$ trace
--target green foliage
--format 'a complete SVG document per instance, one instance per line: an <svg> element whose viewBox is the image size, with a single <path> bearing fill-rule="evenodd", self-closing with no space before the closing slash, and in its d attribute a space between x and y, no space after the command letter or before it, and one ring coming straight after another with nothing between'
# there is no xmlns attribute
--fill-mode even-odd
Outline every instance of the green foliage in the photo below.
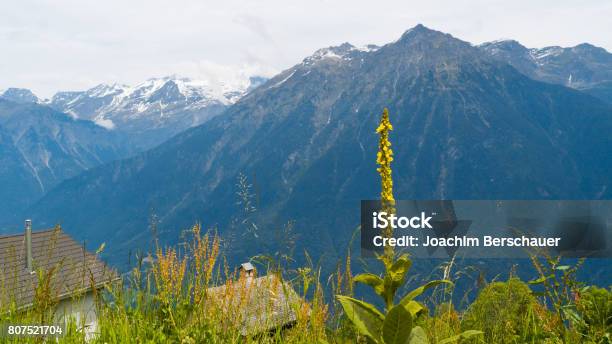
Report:
<svg viewBox="0 0 612 344"><path fill-rule="evenodd" d="M528 283L535 289L534 294L541 297L544 304L549 306L556 315L555 320L558 324L553 329L557 336L566 342L603 343L612 343L610 336L610 310L605 305L607 294L607 290L594 287L585 287L576 277L577 272L584 263L584 258L578 259L574 264L569 264L560 257L553 257L543 251L540 258L532 256L531 261L539 276Z"/></svg>
<svg viewBox="0 0 612 344"><path fill-rule="evenodd" d="M402 296L397 294L406 282L412 263L407 254L394 258L380 257L386 272L381 275L366 273L355 276L354 281L371 287L386 305L383 312L371 304L346 295L338 295L337 299L344 312L345 321L334 324L328 321L328 309L323 296L319 269L311 264L293 271L292 285L303 292L300 301L290 304L298 318L292 328L245 337L235 325L239 313L224 307L219 308L212 304L209 289L227 283L237 283L241 280L219 258L219 238L202 236L197 225L193 230L194 242L186 247L186 252L172 249L160 250L150 266L138 265L122 285L108 285L106 290L97 296L99 322L96 336L91 339L91 343L315 343L337 344L360 343L442 344L461 343L569 343L610 344L611 291L594 287L583 288L574 294L575 314L571 321L563 322L554 311L550 312L539 302L526 284L515 278L490 284L483 289L476 300L463 315L448 302L434 304L434 316L430 317L424 305L416 300L429 290L438 287L451 287L451 282L444 280L430 281ZM6 308L0 315L0 323L39 323L42 316L52 316L56 292L51 289L48 280L53 270L40 274L38 280L37 307L21 312ZM63 343L83 343L85 338L77 319L69 319L66 334L57 341ZM38 339L15 338L7 343L38 343ZM226 304L232 305L237 295L227 295ZM269 317L275 310L263 310L259 315ZM191 262L182 269L187 256ZM348 262L346 276L351 276Z"/></svg>
<svg viewBox="0 0 612 344"><path fill-rule="evenodd" d="M488 285L481 291L475 301L469 306L462 320L463 329L478 329L484 331L484 338L487 343L519 343L536 341L542 339L543 330L540 326L544 319L542 315L546 313L538 303L527 284L516 278L512 278L505 282L495 282Z"/></svg>
<svg viewBox="0 0 612 344"><path fill-rule="evenodd" d="M372 305L362 301L346 296L339 295L338 299L342 305L346 315L352 322L359 332L375 341L380 342L381 336L380 330L386 317L381 313Z"/></svg>
<svg viewBox="0 0 612 344"><path fill-rule="evenodd" d="M457 342L463 339L468 339L479 336L483 333L481 331L473 330L466 330L466 331L443 340L438 342L438 344L456 343Z"/></svg>
<svg viewBox="0 0 612 344"><path fill-rule="evenodd" d="M412 330L408 339L407 344L425 344L429 343L427 336L425 332L421 327L417 326L412 329Z"/></svg>
<svg viewBox="0 0 612 344"><path fill-rule="evenodd" d="M405 283L407 274L412 264L408 256L404 254L395 259L384 256L379 259L384 262L385 272L383 277L368 273L355 276L354 281L370 286L382 299L385 303L387 312L383 314L374 305L347 296L339 295L337 297L341 304L347 317L352 323L360 334L365 336L375 343L391 344L400 343L412 344L429 343L426 333L421 327L416 325L416 319L426 308L414 299L422 294L427 290L442 284L452 285L451 281L441 280L431 281L407 293L396 305L395 301L396 291ZM470 338L482 333L478 331L467 331L460 334L458 338Z"/></svg>
<svg viewBox="0 0 612 344"><path fill-rule="evenodd" d="M594 340L601 339L600 343L611 343L612 321L612 291L603 288L591 287L586 287L576 295L576 302L579 319L575 324L585 338L590 338Z"/></svg>
<svg viewBox="0 0 612 344"><path fill-rule="evenodd" d="M551 305L558 317L564 321L572 321L576 318L575 305L575 293L583 286L576 280L576 273L585 261L581 258L575 265L562 265L560 256L554 258L543 252L544 258L540 259L534 256L531 257L532 264L538 273L539 277L535 280L529 281L530 285L541 288L541 291L536 291L535 295L543 297L547 303Z"/></svg>
<svg viewBox="0 0 612 344"><path fill-rule="evenodd" d="M412 263L407 254L403 254L395 260L387 256L383 256L380 260L383 262L385 270L382 286L378 288L381 292L379 295L383 298L387 309L393 308L393 306L395 295L397 291L405 282L407 274L412 264Z"/></svg>
<svg viewBox="0 0 612 344"><path fill-rule="evenodd" d="M347 317L357 329L359 333L365 336L374 343L395 344L413 344L428 343L427 337L420 334L421 328L414 325L414 319L410 309L402 304L394 306L384 315L371 304L347 296L337 295L340 301Z"/></svg>
<svg viewBox="0 0 612 344"><path fill-rule="evenodd" d="M382 328L382 337L385 344L403 344L410 335L414 326L413 325L413 317L409 310L400 304L390 309L385 317Z"/></svg>
<svg viewBox="0 0 612 344"><path fill-rule="evenodd" d="M448 302L437 305L434 311L434 316L430 317L424 317L422 327L426 330L431 341L438 342L445 339L452 338L462 331L461 330L459 315L454 309L453 304Z"/></svg>

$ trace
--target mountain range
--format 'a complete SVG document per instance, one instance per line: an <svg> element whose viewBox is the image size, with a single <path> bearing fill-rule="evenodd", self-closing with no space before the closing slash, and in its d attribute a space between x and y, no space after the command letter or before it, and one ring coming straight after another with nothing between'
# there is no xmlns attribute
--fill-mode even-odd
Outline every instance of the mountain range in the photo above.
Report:
<svg viewBox="0 0 612 344"><path fill-rule="evenodd" d="M536 80L562 85L589 93L607 102L612 104L612 55L604 49L587 43L580 44L574 47L564 48L557 46L552 46L539 49L535 48L528 48L513 40L501 40L484 44L478 47L491 56L508 63L524 74Z"/></svg>
<svg viewBox="0 0 612 344"><path fill-rule="evenodd" d="M34 202L60 182L74 176L87 169L129 155L130 149L125 137L118 133L109 131L87 120L76 120L65 114L44 106L29 102L18 103L0 98L0 219L3 224L14 219L24 209Z"/></svg>
<svg viewBox="0 0 612 344"><path fill-rule="evenodd" d="M347 43L320 50L256 88L229 107L222 114L177 135L157 147L127 159L109 162L61 183L26 212L41 225L61 223L67 231L94 247L106 241L108 258L115 263L126 262L128 250L144 249L151 240L151 218L160 243L175 243L181 230L198 221L218 228L224 238L232 242L231 259L240 260L263 251L274 252L280 244L277 236L283 223L292 220L297 253L306 247L312 254L330 257L343 253L359 220L359 200L378 198L379 186L375 161L378 140L375 131L383 107L389 107L393 128L395 196L399 199L595 199L612 197L610 171L612 167L612 108L599 93L603 77L572 72L571 87L567 87L565 69L542 66L537 61L557 61L540 56L531 70L491 45L475 46L451 36L419 25L405 32L397 41L378 47L357 48ZM252 235L230 220L241 213L236 203L237 179L246 175L255 195L259 233Z"/></svg>
<svg viewBox="0 0 612 344"><path fill-rule="evenodd" d="M173 77L151 79L133 87L115 84L111 85L102 84L86 91L72 92L59 92L50 99L40 99L29 89L10 88L0 94L0 145L2 164L0 171L0 224L9 224L26 208L63 180L73 177L86 170L109 161L125 158L155 146L187 128L198 125L219 114L264 79L256 77L238 84L230 85Z"/></svg>
<svg viewBox="0 0 612 344"><path fill-rule="evenodd" d="M118 84L101 84L85 91L58 92L50 99L40 99L29 90L25 89L10 88L0 95L0 97L19 103L38 103L80 119L89 120L107 129L119 131L130 136L130 142L134 151L142 151L153 147L182 131L191 127L196 126L221 113L247 92L265 80L259 76L231 84L205 81L173 76L153 78L134 86Z"/></svg>

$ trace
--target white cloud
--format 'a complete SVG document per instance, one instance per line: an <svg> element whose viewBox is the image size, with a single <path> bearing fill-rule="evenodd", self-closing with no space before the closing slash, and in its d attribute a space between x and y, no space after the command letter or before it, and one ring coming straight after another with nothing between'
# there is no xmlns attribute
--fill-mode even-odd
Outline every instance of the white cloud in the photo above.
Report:
<svg viewBox="0 0 612 344"><path fill-rule="evenodd" d="M229 0L223 1L181 0L170 2L164 0L102 1L60 0L23 0L0 3L0 44L2 51L0 58L0 89L12 86L32 88L39 96L48 97L58 90L87 88L102 82L117 82L134 84L153 76L176 74L194 77L209 76L224 78L237 68L237 75L250 71L270 74L288 68L319 48L348 41L356 45L381 44L395 40L407 29L419 23L474 43L505 37L515 38L531 48L552 45L572 46L586 41L612 50L609 20L612 16L612 2L604 0L581 2L565 0L520 1L482 0L433 1L423 2L399 0L393 1L333 0L286 1L280 0Z"/></svg>
<svg viewBox="0 0 612 344"><path fill-rule="evenodd" d="M207 60L199 60L197 61L184 61L165 67L169 71L174 71L174 74L208 81L213 85L222 83L233 89L237 86L246 84L248 87L249 77L256 75L260 76L271 77L278 72L276 69L256 63L248 64L238 64L234 65L217 63Z"/></svg>

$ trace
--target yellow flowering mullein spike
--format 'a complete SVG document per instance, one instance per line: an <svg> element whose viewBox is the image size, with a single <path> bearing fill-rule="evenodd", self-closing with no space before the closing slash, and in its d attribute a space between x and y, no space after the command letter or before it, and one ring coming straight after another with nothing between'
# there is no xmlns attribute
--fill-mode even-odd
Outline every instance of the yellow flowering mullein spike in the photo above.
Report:
<svg viewBox="0 0 612 344"><path fill-rule="evenodd" d="M381 200L382 210L388 214L395 214L395 200L393 194L393 185L391 163L393 160L393 152L391 147L391 143L389 139L389 133L393 128L389 118L388 110L386 107L383 111L382 117L376 132L379 136L379 144L376 163L380 166L377 170L381 178ZM384 232L385 237L391 237L393 232L392 226L388 226ZM388 253L392 254L392 248L389 247L390 250L384 250Z"/></svg>
<svg viewBox="0 0 612 344"><path fill-rule="evenodd" d="M383 203L383 209L389 213L394 213L395 200L393 194L393 187L391 163L393 160L393 152L391 148L391 143L389 139L389 133L393 128L389 119L388 109L385 108L379 125L375 132L379 134L379 149L377 155L377 164L381 166L377 170L381 177L381 200Z"/></svg>

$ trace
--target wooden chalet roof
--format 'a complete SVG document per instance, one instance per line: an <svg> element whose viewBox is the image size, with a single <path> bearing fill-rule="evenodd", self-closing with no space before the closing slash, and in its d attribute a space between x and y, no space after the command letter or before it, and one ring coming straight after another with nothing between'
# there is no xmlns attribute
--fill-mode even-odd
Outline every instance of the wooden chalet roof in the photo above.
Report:
<svg viewBox="0 0 612 344"><path fill-rule="evenodd" d="M58 228L54 229L32 232L33 273L26 268L25 245L25 238L24 234L5 236L0 237L0 309L14 302L18 308L27 308L33 304L35 296L35 291L41 277L48 276L51 295L59 300L100 287L105 283L118 278L117 274L94 255L84 249L84 247Z"/></svg>
<svg viewBox="0 0 612 344"><path fill-rule="evenodd" d="M297 320L295 309L300 302L300 298L290 284L283 281L275 275L268 275L260 277L242 277L236 282L208 289L209 300L224 310L233 314L231 326L238 326L242 335L254 335L292 324Z"/></svg>

